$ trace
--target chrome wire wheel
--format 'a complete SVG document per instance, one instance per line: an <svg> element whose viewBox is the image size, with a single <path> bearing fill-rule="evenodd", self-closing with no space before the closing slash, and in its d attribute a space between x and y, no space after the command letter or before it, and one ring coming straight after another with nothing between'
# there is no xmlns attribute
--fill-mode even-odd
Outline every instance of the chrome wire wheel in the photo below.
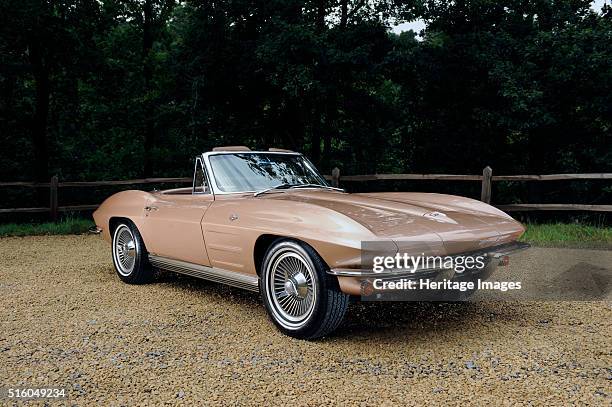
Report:
<svg viewBox="0 0 612 407"><path fill-rule="evenodd" d="M267 281L268 287L267 294L271 308L277 322L287 329L297 329L301 327L308 321L314 310L317 298L315 286L315 275L312 263L300 254L290 249L286 249L276 253L268 264Z"/></svg>
<svg viewBox="0 0 612 407"><path fill-rule="evenodd" d="M124 276L128 276L133 272L135 264L137 252L137 246L132 232L128 226L121 224L115 231L113 239L113 255L118 273Z"/></svg>

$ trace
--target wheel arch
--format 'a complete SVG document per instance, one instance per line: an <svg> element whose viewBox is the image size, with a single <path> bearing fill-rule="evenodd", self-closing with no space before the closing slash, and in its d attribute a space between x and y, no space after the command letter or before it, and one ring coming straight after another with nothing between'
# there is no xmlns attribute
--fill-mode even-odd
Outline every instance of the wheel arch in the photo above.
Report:
<svg viewBox="0 0 612 407"><path fill-rule="evenodd" d="M326 267L329 267L317 249L307 242L298 238L274 234L261 234L256 240L254 245L253 256L254 263L256 272L258 276L261 276L261 267L267 251L277 240L287 240L306 245L312 249L319 257Z"/></svg>
<svg viewBox="0 0 612 407"><path fill-rule="evenodd" d="M142 225L143 209L151 198L151 193L138 190L127 190L112 195L105 200L92 214L96 225L103 230L103 238L109 242L113 239L110 227L113 226L110 221L114 218L123 218L130 221L138 227Z"/></svg>
<svg viewBox="0 0 612 407"><path fill-rule="evenodd" d="M267 251L272 244L277 240L287 238L284 236L272 234L261 234L256 240L254 245L253 254L254 264L257 275L261 277L261 268L264 257Z"/></svg>
<svg viewBox="0 0 612 407"><path fill-rule="evenodd" d="M108 225L108 229L111 236L111 238L116 228L122 221L126 221L134 226L134 222L130 219L126 217L118 216L114 216L109 218Z"/></svg>
<svg viewBox="0 0 612 407"><path fill-rule="evenodd" d="M142 233L139 229L137 223L128 217L122 216L113 216L109 218L108 224L108 228L111 239L111 243L115 230L120 223L125 223L134 228L135 228L145 250L147 250L147 245Z"/></svg>

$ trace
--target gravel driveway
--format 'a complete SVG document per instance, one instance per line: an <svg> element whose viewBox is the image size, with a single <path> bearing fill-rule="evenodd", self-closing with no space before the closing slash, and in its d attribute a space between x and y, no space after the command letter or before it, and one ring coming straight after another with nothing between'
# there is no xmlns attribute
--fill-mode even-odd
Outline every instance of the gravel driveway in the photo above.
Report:
<svg viewBox="0 0 612 407"><path fill-rule="evenodd" d="M162 274L158 283L144 286L129 286L119 281L112 267L109 246L97 236L0 238L0 386L63 386L69 389L71 404L90 405L94 402L116 405L146 404L155 401L188 405L205 401L220 404L283 404L316 405L324 403L377 404L406 404L475 402L495 405L519 402L536 404L581 403L610 405L612 382L612 311L610 302L486 302L447 304L416 303L353 304L345 323L333 337L315 342L299 341L283 336L269 323L257 295L169 273ZM564 256L609 259L610 252L532 248L533 270L543 271Z"/></svg>

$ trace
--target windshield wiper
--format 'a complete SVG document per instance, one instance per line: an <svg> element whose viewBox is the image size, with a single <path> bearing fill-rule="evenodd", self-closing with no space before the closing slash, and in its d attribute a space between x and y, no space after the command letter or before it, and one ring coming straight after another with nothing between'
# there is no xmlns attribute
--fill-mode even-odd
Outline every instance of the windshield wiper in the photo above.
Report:
<svg viewBox="0 0 612 407"><path fill-rule="evenodd" d="M344 189L332 187L324 185L316 184L293 184L285 183L269 188L267 188L256 192L252 195L255 197L270 191L283 189L304 188L313 188L313 187L339 191L344 192L346 191Z"/></svg>
<svg viewBox="0 0 612 407"><path fill-rule="evenodd" d="M293 185L289 188L320 188L338 191L345 192L346 192L344 189L340 188L333 187L325 185L317 184L296 184L298 185Z"/></svg>
<svg viewBox="0 0 612 407"><path fill-rule="evenodd" d="M292 184L284 183L273 187L268 188L258 191L253 194L254 197L256 197L260 195L273 190L282 189L286 189L290 188L296 184Z"/></svg>

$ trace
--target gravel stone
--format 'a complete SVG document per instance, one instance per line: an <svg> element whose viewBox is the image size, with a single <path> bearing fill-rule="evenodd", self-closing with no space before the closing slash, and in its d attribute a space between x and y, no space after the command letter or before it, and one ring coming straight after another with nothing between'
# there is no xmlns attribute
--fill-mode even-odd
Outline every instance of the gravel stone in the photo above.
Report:
<svg viewBox="0 0 612 407"><path fill-rule="evenodd" d="M0 238L0 385L57 386L68 388L68 405L84 406L95 405L387 405L457 404L524 405L609 405L612 358L612 309L609 302L544 302L390 303L351 304L345 323L333 336L312 342L300 341L281 335L268 320L258 295L170 273L160 273L155 284L133 286L122 283L113 271L109 245L96 236ZM565 256L574 259L581 255L578 251L534 248L531 253L534 270L543 270Z"/></svg>

